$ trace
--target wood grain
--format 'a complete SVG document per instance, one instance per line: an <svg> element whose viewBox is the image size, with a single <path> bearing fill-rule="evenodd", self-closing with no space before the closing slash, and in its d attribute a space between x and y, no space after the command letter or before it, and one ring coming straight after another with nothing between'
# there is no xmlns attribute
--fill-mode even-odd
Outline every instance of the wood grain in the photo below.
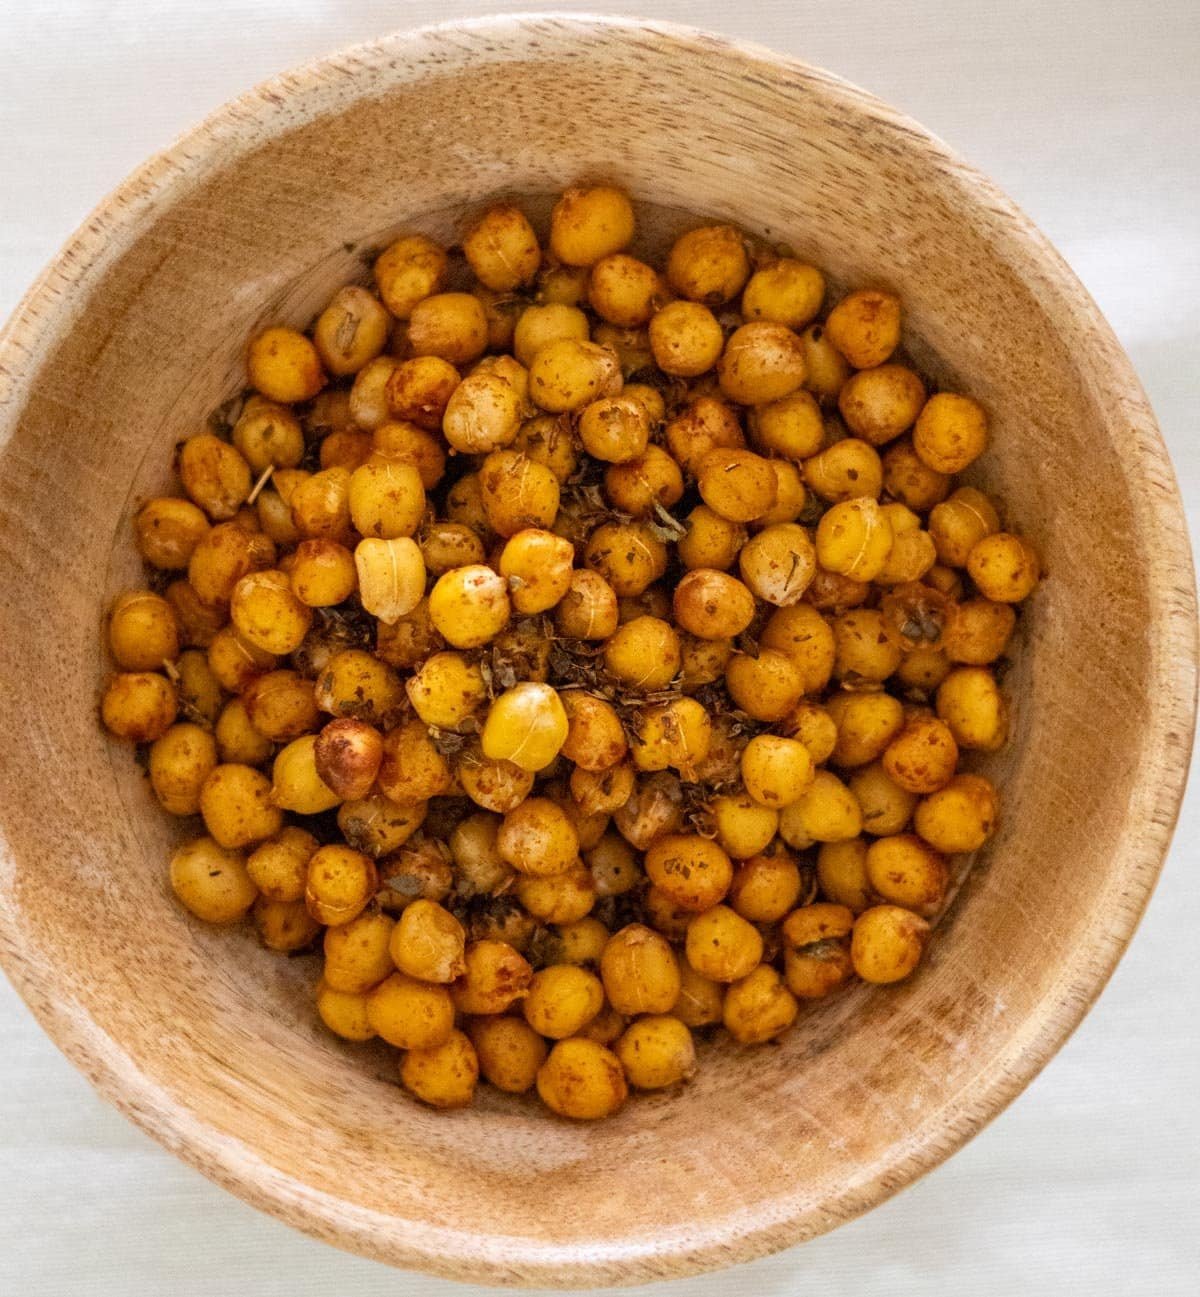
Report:
<svg viewBox="0 0 1200 1297"><path fill-rule="evenodd" d="M0 950L6 969L52 1036L110 1099L174 1151L246 1199L341 1247L462 1279L562 1286L639 1282L737 1262L815 1234L868 1208L957 1149L1028 1082L1082 1017L1128 941L1157 875L1182 792L1195 708L1195 585L1173 477L1145 399L1106 323L1057 255L1009 202L914 124L837 79L769 53L658 25L547 17L475 22L390 38L279 79L232 104L132 177L94 214L33 288L0 339L0 680L15 745L0 750ZM95 629L107 594L135 572L126 529L131 504L163 480L170 446L241 382L242 339L264 320L301 322L354 264L343 242L370 249L399 227L451 230L462 212L497 192L545 196L584 176L616 178L637 196L652 244L691 211L728 218L787 242L847 284L881 282L902 292L919 360L990 406L997 437L977 477L1003 495L1045 556L1050 577L1025 618L1026 644L1008 684L1018 703L1015 742L993 766L1005 794L1004 822L945 920L929 964L910 985L850 994L811 1013L778 1049L710 1048L687 1095L640 1101L600 1128L570 1127L498 1095L471 1112L439 1116L408 1103L361 1050L341 1049L313 1027L306 961L280 961L239 936L199 929L168 899L164 863L169 834L126 751L109 747L94 727L94 692L103 670Z"/></svg>

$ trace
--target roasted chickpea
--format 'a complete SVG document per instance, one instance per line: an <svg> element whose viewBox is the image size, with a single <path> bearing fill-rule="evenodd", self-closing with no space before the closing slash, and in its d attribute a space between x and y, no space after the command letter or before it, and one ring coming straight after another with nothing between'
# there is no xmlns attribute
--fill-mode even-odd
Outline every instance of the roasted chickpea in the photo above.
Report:
<svg viewBox="0 0 1200 1297"><path fill-rule="evenodd" d="M313 326L313 343L320 359L328 372L336 376L355 374L383 351L386 345L391 323L388 311L373 294L359 286L349 285L339 289Z"/></svg>
<svg viewBox="0 0 1200 1297"><path fill-rule="evenodd" d="M493 1086L509 1093L525 1093L535 1084L538 1071L547 1056L548 1047L542 1037L520 1018L501 1016L474 1018L468 1025L467 1031L475 1047L481 1074Z"/></svg>
<svg viewBox="0 0 1200 1297"><path fill-rule="evenodd" d="M463 253L476 277L489 289L499 292L509 292L532 281L540 265L541 252L536 235L528 219L521 210L510 204L497 204L486 211L470 226L462 240Z"/></svg>
<svg viewBox="0 0 1200 1297"><path fill-rule="evenodd" d="M849 608L857 607L867 601L872 592L870 584L818 567L804 600L820 611L838 613Z"/></svg>
<svg viewBox="0 0 1200 1297"><path fill-rule="evenodd" d="M807 748L815 765L823 764L831 756L837 740L836 724L826 708L816 703L800 702L778 726L786 737L795 738Z"/></svg>
<svg viewBox="0 0 1200 1297"><path fill-rule="evenodd" d="M276 755L272 769L271 800L278 807L305 815L317 814L336 807L342 798L322 780L316 768L316 735L306 735L291 742Z"/></svg>
<svg viewBox="0 0 1200 1297"><path fill-rule="evenodd" d="M730 793L715 797L707 804L716 832L716 839L722 849L736 860L748 859L765 851L775 836L779 823L779 812L755 802L747 793Z"/></svg>
<svg viewBox="0 0 1200 1297"><path fill-rule="evenodd" d="M236 698L228 702L222 709L214 727L214 736L217 746L221 762L258 766L269 760L274 752L274 744L252 724L247 707L242 699Z"/></svg>
<svg viewBox="0 0 1200 1297"><path fill-rule="evenodd" d="M566 690L559 696L568 718L568 733L561 749L563 755L580 769L588 771L603 771L618 763L626 754L628 746L620 719L612 706L600 697L582 690Z"/></svg>
<svg viewBox="0 0 1200 1297"><path fill-rule="evenodd" d="M1015 627L1015 613L1010 605L985 599L973 599L958 605L955 609L945 632L943 646L950 662L968 665L984 666L991 664L1004 653Z"/></svg>
<svg viewBox="0 0 1200 1297"><path fill-rule="evenodd" d="M739 569L742 579L754 596L776 606L782 607L799 603L811 581L816 569L816 554L807 530L796 523L781 523L765 528L743 546L739 555Z"/></svg>
<svg viewBox="0 0 1200 1297"><path fill-rule="evenodd" d="M853 793L835 774L824 770L816 770L812 783L797 801L782 811L779 824L780 835L787 844L797 849L803 849L817 842L834 842L856 837L862 830L861 809Z"/></svg>
<svg viewBox="0 0 1200 1297"><path fill-rule="evenodd" d="M630 891L644 881L644 873L634 852L623 838L612 832L606 832L595 845L584 852L584 860L591 874L597 897L608 897L620 895Z"/></svg>
<svg viewBox="0 0 1200 1297"><path fill-rule="evenodd" d="M367 1001L367 1017L374 1031L394 1047L407 1050L421 1050L434 1048L450 1039L454 1029L454 1005L446 987L425 983L396 971L370 991Z"/></svg>
<svg viewBox="0 0 1200 1297"><path fill-rule="evenodd" d="M718 305L730 300L742 290L750 275L750 264L744 236L732 226L722 225L697 228L685 233L675 241L668 256L666 274L671 288L681 296L696 302Z"/></svg>
<svg viewBox="0 0 1200 1297"><path fill-rule="evenodd" d="M481 735L482 752L490 759L510 761L522 769L534 773L543 769L555 759L567 737L569 722L561 701L552 686L526 681L505 691L491 704Z"/></svg>
<svg viewBox="0 0 1200 1297"><path fill-rule="evenodd" d="M466 1106L471 1103L479 1073L478 1061L472 1041L462 1031L452 1030L446 1040L436 1045L409 1049L400 1063L400 1079L405 1088L419 1100L439 1109L452 1109Z"/></svg>
<svg viewBox="0 0 1200 1297"><path fill-rule="evenodd" d="M147 501L138 511L134 519L135 542L142 558L153 567L167 571L186 570L193 551L209 530L209 522L203 511L190 501L171 497L158 497Z"/></svg>
<svg viewBox="0 0 1200 1297"><path fill-rule="evenodd" d="M633 760L639 770L654 771L675 768L684 779L695 780L699 769L707 757L711 743L712 727L711 717L705 707L695 699L684 697L666 703L640 708L632 721L632 742Z"/></svg>
<svg viewBox="0 0 1200 1297"><path fill-rule="evenodd" d="M948 882L948 872L942 856L918 837L911 834L897 834L879 838L870 844L866 858L867 876L874 893L888 903L899 905L928 917L937 911L944 899Z"/></svg>
<svg viewBox="0 0 1200 1297"><path fill-rule="evenodd" d="M677 554L687 569L712 569L723 571L731 567L747 537L745 526L723 517L702 503L691 511L686 519L687 533L677 541Z"/></svg>
<svg viewBox="0 0 1200 1297"><path fill-rule="evenodd" d="M946 785L954 774L958 758L958 748L950 728L942 721L933 716L917 715L908 720L903 729L891 741L882 755L882 766L892 780L907 791L917 794L929 794Z"/></svg>
<svg viewBox="0 0 1200 1297"><path fill-rule="evenodd" d="M748 522L763 515L775 504L777 496L777 480L768 460L744 450L719 448L708 452L700 461L697 477L700 493L706 504L721 516L735 522Z"/></svg>
<svg viewBox="0 0 1200 1297"><path fill-rule="evenodd" d="M901 786L889 775L881 762L874 762L854 772L848 783L860 805L865 830L880 837L903 831L910 821L917 802L917 796Z"/></svg>
<svg viewBox="0 0 1200 1297"><path fill-rule="evenodd" d="M824 689L832 675L835 658L835 636L829 621L816 609L803 603L775 611L764 626L760 639L761 646L781 652L790 659L801 674L805 694L814 694Z"/></svg>
<svg viewBox="0 0 1200 1297"><path fill-rule="evenodd" d="M557 259L569 266L592 266L603 258L621 251L633 238L635 219L631 202L624 192L612 186L572 187L564 192L552 210L550 221L550 250Z"/></svg>
<svg viewBox="0 0 1200 1297"><path fill-rule="evenodd" d="M604 523L594 529L583 552L586 565L603 577L619 598L637 597L665 573L668 562L667 548L647 524L638 522L625 523Z"/></svg>
<svg viewBox="0 0 1200 1297"><path fill-rule="evenodd" d="M454 729L462 725L486 699L487 691L479 665L471 662L458 653L442 652L431 656L405 685L412 707L426 724L437 728Z"/></svg>
<svg viewBox="0 0 1200 1297"><path fill-rule="evenodd" d="M605 474L605 492L615 508L637 517L649 516L661 508L668 508L678 502L684 491L683 477L678 465L666 452L656 445L648 445L644 451L634 459L618 464L611 464Z"/></svg>
<svg viewBox="0 0 1200 1297"><path fill-rule="evenodd" d="M864 440L848 437L834 443L804 462L806 484L819 498L834 504L847 502L861 498L877 499L883 489L883 465L877 451Z"/></svg>
<svg viewBox="0 0 1200 1297"><path fill-rule="evenodd" d="M863 766L877 759L900 733L905 723L903 706L898 699L887 693L870 691L863 692L843 691L827 699L826 707L837 728L837 738L831 758L838 766L850 769Z"/></svg>
<svg viewBox="0 0 1200 1297"><path fill-rule="evenodd" d="M696 302L674 301L663 306L653 314L648 327L649 343L654 362L663 373L680 378L693 378L712 370L720 358L725 344L724 333L720 324L709 308Z"/></svg>
<svg viewBox="0 0 1200 1297"><path fill-rule="evenodd" d="M357 531L363 535L389 539L414 534L425 512L425 493L419 472L413 464L376 453L352 473L348 486L348 501L351 519Z"/></svg>
<svg viewBox="0 0 1200 1297"><path fill-rule="evenodd" d="M803 347L798 336L784 325L761 320L742 325L727 340L717 367L721 390L727 397L744 405L758 406L781 400L796 391L802 384L806 374Z"/></svg>
<svg viewBox="0 0 1200 1297"><path fill-rule="evenodd" d="M251 341L248 353L247 365L250 384L268 400L289 404L310 400L317 395L326 381L317 349L309 339L294 329L278 326L266 329Z"/></svg>
<svg viewBox="0 0 1200 1297"><path fill-rule="evenodd" d="M344 602L357 588L357 572L353 553L341 544L325 538L301 541L294 552L292 565L288 575L291 591L300 602L309 607L328 607Z"/></svg>
<svg viewBox="0 0 1200 1297"><path fill-rule="evenodd" d="M557 1040L577 1035L604 1005L604 990L599 977L576 965L558 964L544 969L534 975L527 995L522 1004L522 1011L527 1022L542 1036Z"/></svg>
<svg viewBox="0 0 1200 1297"><path fill-rule="evenodd" d="M252 487L250 466L236 448L209 433L200 433L185 441L179 452L179 476L188 495L211 519L218 521L231 519L236 515L248 496Z"/></svg>
<svg viewBox="0 0 1200 1297"><path fill-rule="evenodd" d="M994 787L986 777L970 774L957 774L940 789L920 801L914 813L913 821L916 832L936 850L946 854L967 853L977 850L993 834L997 813L997 799Z"/></svg>
<svg viewBox="0 0 1200 1297"><path fill-rule="evenodd" d="M929 531L934 541L939 561L954 567L965 567L972 549L983 539L998 532L1000 525L995 507L984 493L971 487L963 487L954 491L948 498L933 507L929 516Z"/></svg>
<svg viewBox="0 0 1200 1297"><path fill-rule="evenodd" d="M114 602L109 619L109 647L119 668L126 671L152 671L179 657L180 639L178 625L172 605L165 599L147 590L135 590L123 593Z"/></svg>
<svg viewBox="0 0 1200 1297"><path fill-rule="evenodd" d="M105 727L115 736L137 743L150 743L162 737L174 723L178 712L178 702L174 688L164 676L149 672L130 672L116 675L109 681L102 698L101 715Z"/></svg>
<svg viewBox="0 0 1200 1297"><path fill-rule="evenodd" d="M846 424L852 433L875 446L880 446L900 436L913 425L925 402L925 388L919 376L909 368L893 363L862 370L851 377L842 385L838 397L838 407Z"/></svg>
<svg viewBox="0 0 1200 1297"><path fill-rule="evenodd" d="M378 911L367 910L341 924L327 928L323 938L324 967L322 980L329 989L351 994L364 994L384 981L396 969L390 949L396 926L391 917Z"/></svg>
<svg viewBox="0 0 1200 1297"><path fill-rule="evenodd" d="M453 1006L461 1013L473 1015L502 1014L527 993L533 976L532 968L519 952L504 941L484 939L471 942L465 949L466 972L452 985Z"/></svg>
<svg viewBox="0 0 1200 1297"><path fill-rule="evenodd" d="M367 797L373 787L382 762L384 751L383 738L379 731L365 721L351 718L338 718L325 726L317 737L312 751L317 777L340 799L355 801Z"/></svg>
<svg viewBox="0 0 1200 1297"><path fill-rule="evenodd" d="M536 528L527 528L514 533L505 544L499 560L499 573L507 579L513 608L522 615L531 615L547 611L561 601L572 587L574 548L569 542L551 532Z"/></svg>
<svg viewBox="0 0 1200 1297"><path fill-rule="evenodd" d="M762 937L754 926L728 906L716 905L695 916L688 926L685 946L688 963L697 972L713 981L725 983L735 982L749 975L761 962L763 951Z"/></svg>
<svg viewBox="0 0 1200 1297"><path fill-rule="evenodd" d="M896 679L909 689L929 693L936 689L952 668L944 650L925 647L906 651L896 672Z"/></svg>
<svg viewBox="0 0 1200 1297"><path fill-rule="evenodd" d="M429 596L429 613L433 625L444 638L457 648L475 648L492 641L507 623L511 614L506 580L492 569L480 564L451 570L439 578Z"/></svg>
<svg viewBox="0 0 1200 1297"><path fill-rule="evenodd" d="M686 633L681 637L682 660L679 680L681 689L686 693L694 692L706 684L712 684L723 679L726 669L734 651L734 646L731 640L705 640Z"/></svg>
<svg viewBox="0 0 1200 1297"><path fill-rule="evenodd" d="M742 449L745 445L745 438L737 415L728 403L709 394L694 398L684 409L669 420L665 429L665 438L671 455L689 475L697 476L702 461L709 452L718 449Z"/></svg>
<svg viewBox="0 0 1200 1297"><path fill-rule="evenodd" d="M756 448L765 453L781 455L790 460L800 461L810 459L821 451L825 442L825 426L819 407L811 394L806 391L797 391L778 400L754 406L749 413L749 425L751 438Z"/></svg>
<svg viewBox="0 0 1200 1297"><path fill-rule="evenodd" d="M606 642L603 657L606 671L615 679L633 690L649 692L667 687L677 674L681 664L681 647L678 634L668 622L655 617L641 616L620 626Z"/></svg>
<svg viewBox="0 0 1200 1297"><path fill-rule="evenodd" d="M356 428L342 428L334 431L325 436L320 442L319 459L321 469L344 468L351 473L369 458L374 448L372 433Z"/></svg>
<svg viewBox="0 0 1200 1297"><path fill-rule="evenodd" d="M417 303L438 292L445 282L448 264L445 252L425 236L409 235L396 240L375 260L374 277L380 296L391 314L402 320L409 319Z"/></svg>
<svg viewBox="0 0 1200 1297"><path fill-rule="evenodd" d="M456 365L468 364L483 354L488 342L488 323L482 303L470 293L444 292L425 297L413 306L408 321L408 339L413 355L438 357Z"/></svg>
<svg viewBox="0 0 1200 1297"><path fill-rule="evenodd" d="M432 900L415 899L404 909L390 934L388 947L391 959L397 969L408 976L425 982L450 983L466 972L465 952L466 936L463 927L451 913Z"/></svg>
<svg viewBox="0 0 1200 1297"><path fill-rule="evenodd" d="M544 797L530 797L505 815L497 835L497 848L501 856L520 873L536 877L542 877L563 873L575 863L579 854L579 836L569 816L554 802Z"/></svg>
<svg viewBox="0 0 1200 1297"><path fill-rule="evenodd" d="M1035 550L1023 537L1004 532L998 532L980 539L972 548L967 558L967 570L982 596L998 603L1017 603L1028 597L1036 587L1040 577L1040 564Z"/></svg>
<svg viewBox="0 0 1200 1297"><path fill-rule="evenodd" d="M311 609L293 594L288 576L278 570L267 570L248 574L239 580L233 591L231 601L231 616L237 632L247 643L277 656L286 655L300 646L308 632L312 618Z"/></svg>
<svg viewBox="0 0 1200 1297"><path fill-rule="evenodd" d="M221 846L232 849L244 847L271 837L280 831L283 824L282 812L272 802L272 783L256 769L240 764L228 763L215 766L202 785L199 796L199 809L209 833Z"/></svg>
<svg viewBox="0 0 1200 1297"><path fill-rule="evenodd" d="M152 788L160 804L168 813L179 816L195 815L199 810L201 788L218 761L217 746L213 736L198 725L186 722L173 725L151 745L149 757L149 775Z"/></svg>
<svg viewBox="0 0 1200 1297"><path fill-rule="evenodd" d="M688 572L676 587L673 599L673 613L679 626L698 638L708 640L730 640L742 633L753 619L755 610L753 593L744 583L721 571L700 567Z"/></svg>
<svg viewBox="0 0 1200 1297"><path fill-rule="evenodd" d="M700 975L685 962L680 968L681 986L679 997L672 1009L672 1014L691 1029L721 1023L725 986Z"/></svg>
<svg viewBox="0 0 1200 1297"><path fill-rule="evenodd" d="M214 526L196 545L189 563L189 583L196 596L204 603L212 607L227 605L238 582L249 573L269 568L275 559L275 548L267 537L246 531L237 521ZM171 601L178 618L179 602Z"/></svg>
<svg viewBox="0 0 1200 1297"><path fill-rule="evenodd" d="M438 356L418 356L396 364L386 378L385 397L389 413L395 418L432 432L441 430L448 403L461 382L459 372L449 361ZM373 430L379 432L391 425L380 423ZM377 440L377 449L384 449Z"/></svg>
<svg viewBox="0 0 1200 1297"><path fill-rule="evenodd" d="M376 891L378 879L375 863L367 855L342 845L328 845L318 849L309 861L306 885L305 901L310 913L319 922L330 927L349 922L361 913Z"/></svg>
<svg viewBox="0 0 1200 1297"><path fill-rule="evenodd" d="M518 433L521 423L523 404L520 393L504 375L493 371L477 371L467 376L456 388L447 403L442 425L445 438L451 447L464 453L490 452L511 445ZM471 522L470 518L458 517L457 521Z"/></svg>
<svg viewBox="0 0 1200 1297"><path fill-rule="evenodd" d="M414 719L385 734L383 744L383 757L377 778L380 791L399 805L418 805L449 791L452 780L451 772L445 757L432 741L423 721Z"/></svg>
<svg viewBox="0 0 1200 1297"><path fill-rule="evenodd" d="M601 956L600 969L605 994L615 1010L626 1015L670 1012L679 997L681 986L679 963L670 945L661 934L642 924L630 924L614 934L607 943Z"/></svg>
<svg viewBox="0 0 1200 1297"><path fill-rule="evenodd" d="M823 324L811 323L800 334L806 369L805 387L819 397L828 400L836 398L842 386L851 373L850 365L829 338Z"/></svg>
<svg viewBox="0 0 1200 1297"><path fill-rule="evenodd" d="M765 963L760 965L728 988L723 1005L723 1023L734 1039L743 1044L763 1043L780 1035L792 1025L798 1013L798 1003L775 969Z"/></svg>
<svg viewBox="0 0 1200 1297"><path fill-rule="evenodd" d="M948 476L931 468L922 461L915 451L911 439L906 438L893 443L883 456L884 488L888 494L912 510L925 513L945 500L950 488L950 480Z"/></svg>
<svg viewBox="0 0 1200 1297"><path fill-rule="evenodd" d="M485 460L479 474L482 502L489 528L501 536L510 537L525 529L549 529L558 511L560 490L558 481L550 470L514 450L493 451Z"/></svg>
<svg viewBox="0 0 1200 1297"><path fill-rule="evenodd" d="M315 473L295 486L290 501L293 521L301 536L325 538L343 542L351 536L351 520L349 498L350 470L341 465Z"/></svg>
<svg viewBox="0 0 1200 1297"><path fill-rule="evenodd" d="M758 735L750 740L741 755L741 772L747 793L760 804L778 809L796 802L814 778L815 767L808 749L799 740L771 735Z"/></svg>
<svg viewBox="0 0 1200 1297"><path fill-rule="evenodd" d="M878 905L864 911L855 922L851 946L851 956L855 972L865 981L878 984L887 984L902 980L911 974L919 962L929 935L929 925L924 919L908 910L894 905Z"/></svg>
<svg viewBox="0 0 1200 1297"><path fill-rule="evenodd" d="M817 879L821 893L836 907L844 907L853 914L859 913L872 903L872 891L867 872L866 858L869 843L860 836L840 841L822 843L817 853Z"/></svg>
<svg viewBox="0 0 1200 1297"><path fill-rule="evenodd" d="M938 685L936 701L937 716L950 728L958 747L986 751L995 751L1006 741L1008 722L1007 707L993 674L985 668L965 666L952 669Z"/></svg>
<svg viewBox="0 0 1200 1297"><path fill-rule="evenodd" d="M986 414L977 402L968 397L947 393L939 393L929 398L921 410L913 431L913 447L919 458L930 468L944 474L954 474L962 471L987 449L988 427Z"/></svg>
<svg viewBox="0 0 1200 1297"><path fill-rule="evenodd" d="M518 878L515 888L516 896L530 915L544 923L559 924L572 924L585 918L595 905L597 894L592 875L583 864L577 864L562 873L543 878Z"/></svg>
<svg viewBox="0 0 1200 1297"><path fill-rule="evenodd" d="M648 1015L631 1024L616 1042L615 1049L629 1083L637 1089L648 1090L662 1089L688 1080L696 1070L695 1046L690 1030L678 1017L667 1015Z"/></svg>
<svg viewBox="0 0 1200 1297"><path fill-rule="evenodd" d="M770 722L782 721L800 701L804 692L804 683L799 670L790 658L774 649L760 649L757 656L740 652L731 658L725 673L726 687L736 706L755 719Z"/></svg>
<svg viewBox="0 0 1200 1297"><path fill-rule="evenodd" d="M294 671L278 670L253 678L245 688L242 699L249 722L259 734L272 742L286 742L317 729L320 717L311 682Z"/></svg>
<svg viewBox="0 0 1200 1297"><path fill-rule="evenodd" d="M207 658L210 669L222 688L230 692L237 692L245 689L256 676L274 668L277 662L276 656L244 639L231 624L216 633L208 649Z"/></svg>
<svg viewBox="0 0 1200 1297"><path fill-rule="evenodd" d="M876 609L852 609L833 618L833 627L835 642L835 675L841 680L858 686L882 682L892 675L899 666L903 652L902 643L883 614Z"/></svg>
<svg viewBox="0 0 1200 1297"><path fill-rule="evenodd" d="M367 995L337 991L322 982L317 988L316 1005L319 1016L327 1028L344 1039L361 1042L374 1038L375 1033L367 1017Z"/></svg>
<svg viewBox="0 0 1200 1297"><path fill-rule="evenodd" d="M299 828L287 826L273 837L262 843L251 853L246 864L248 874L260 893L268 899L281 902L303 901L307 879L308 863L320 844L312 835Z"/></svg>
<svg viewBox="0 0 1200 1297"><path fill-rule="evenodd" d="M901 323L901 302L896 295L880 289L863 289L847 295L831 311L825 323L825 334L838 351L857 369L865 369L880 365L887 361L899 343Z"/></svg>
<svg viewBox="0 0 1200 1297"><path fill-rule="evenodd" d="M790 853L778 850L775 854L754 856L740 864L733 877L728 896L728 904L742 917L754 923L774 923L783 918L798 902L803 884L800 870Z"/></svg>
<svg viewBox="0 0 1200 1297"><path fill-rule="evenodd" d="M627 1084L618 1058L606 1047L589 1039L574 1037L556 1043L537 1074L538 1093L544 1103L558 1115L581 1120L597 1119L613 1115L627 1099Z"/></svg>
<svg viewBox="0 0 1200 1297"><path fill-rule="evenodd" d="M235 922L246 914L256 899L257 890L247 872L243 854L238 850L223 846L211 837L201 837L178 847L170 860L170 883L175 896L195 916L209 923L224 924Z"/></svg>
<svg viewBox="0 0 1200 1297"><path fill-rule="evenodd" d="M766 320L799 330L814 319L821 307L825 289L824 277L817 268L790 257L781 257L759 269L750 277L742 296L742 314L748 320Z"/></svg>
<svg viewBox="0 0 1200 1297"><path fill-rule="evenodd" d="M647 264L625 254L618 253L604 257L593 266L588 281L588 297L590 305L605 320L624 329L647 324L657 305L666 294L657 271Z"/></svg>
<svg viewBox="0 0 1200 1297"><path fill-rule="evenodd" d="M705 910L720 901L727 894L733 875L733 868L728 854L716 843L695 835L667 834L653 842L646 853L645 869L652 883L681 907L695 911Z"/></svg>
<svg viewBox="0 0 1200 1297"><path fill-rule="evenodd" d="M891 522L875 500L869 497L848 500L834 505L821 517L816 534L816 557L821 566L830 571L862 581L872 580L883 570L894 541Z"/></svg>
<svg viewBox="0 0 1200 1297"><path fill-rule="evenodd" d="M579 460L578 449L572 434L572 424L569 416L539 415L522 423L512 446L534 462L549 468L561 484L565 482L575 473Z"/></svg>
<svg viewBox="0 0 1200 1297"><path fill-rule="evenodd" d="M563 338L545 344L538 350L529 367L530 397L538 407L552 413L579 410L593 401L618 394L622 386L621 368L616 354L606 346L573 338ZM644 410L639 406L639 413L644 415Z"/></svg>

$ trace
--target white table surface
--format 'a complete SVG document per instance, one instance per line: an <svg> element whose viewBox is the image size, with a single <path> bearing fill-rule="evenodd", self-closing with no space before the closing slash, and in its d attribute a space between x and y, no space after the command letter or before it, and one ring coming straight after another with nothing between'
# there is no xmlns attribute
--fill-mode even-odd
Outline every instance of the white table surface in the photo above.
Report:
<svg viewBox="0 0 1200 1297"><path fill-rule="evenodd" d="M1195 530L1200 481L1200 7L1196 0L915 0L645 1L606 7L713 27L802 56L858 82L917 117L998 181L1057 243L1107 313L1146 383L1176 465ZM814 1243L739 1270L673 1285L673 1297L768 1297L796 1293L997 1297L1034 1294L1194 1297L1200 1290L1200 890L1196 878L1200 806L1193 796L1184 810L1170 861L1140 933L1102 1000L1070 1043L1013 1107L948 1164L871 1214ZM87 210L132 167L227 98L283 68L398 27L525 5L325 0L10 0L0 6L0 312L2 316ZM10 987L0 978L0 1294L47 1297L83 1290L91 1297L344 1294L436 1297L481 1291L391 1270L315 1243L241 1204L172 1158L103 1103L44 1037Z"/></svg>

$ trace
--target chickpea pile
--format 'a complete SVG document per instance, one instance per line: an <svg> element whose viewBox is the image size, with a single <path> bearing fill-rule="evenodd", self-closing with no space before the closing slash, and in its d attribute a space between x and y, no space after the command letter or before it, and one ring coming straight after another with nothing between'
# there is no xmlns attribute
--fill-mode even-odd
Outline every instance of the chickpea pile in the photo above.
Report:
<svg viewBox="0 0 1200 1297"><path fill-rule="evenodd" d="M1030 543L1002 527L998 502L953 479L988 447L988 416L970 396L937 391L900 356L901 301L889 291L861 288L827 308L821 271L720 224L683 233L661 270L629 254L636 218L624 192L597 186L568 190L553 209L547 248L518 207L490 207L450 252L418 234L399 238L373 261L373 287L342 287L307 332L269 327L248 346L249 391L177 450L183 496L147 500L133 522L150 585L118 596L106 628L117 670L103 690L101 717L112 734L148 748L148 781L165 812L204 823L170 860L171 888L198 919L228 925L250 914L264 945L279 952L324 951L315 1009L332 1033L355 1042L378 1037L401 1052L400 1081L416 1098L445 1109L470 1103L479 1077L512 1094L534 1089L555 1114L588 1120L616 1113L629 1092L677 1086L696 1070L694 1033L719 1026L746 1045L786 1032L801 1008L853 980L893 984L914 972L949 889L955 856L979 849L996 825L997 791L959 759L1005 743L1008 711L995 673L1040 567Z"/></svg>

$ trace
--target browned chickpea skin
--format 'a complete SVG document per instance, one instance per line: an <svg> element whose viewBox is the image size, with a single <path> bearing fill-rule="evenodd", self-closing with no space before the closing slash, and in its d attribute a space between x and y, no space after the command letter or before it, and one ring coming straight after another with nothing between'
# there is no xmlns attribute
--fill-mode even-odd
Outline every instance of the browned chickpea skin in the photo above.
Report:
<svg viewBox="0 0 1200 1297"><path fill-rule="evenodd" d="M696 397L684 409L669 420L665 428L665 441L672 456L689 475L697 476L701 461L708 452L717 449L744 449L745 439L737 414L728 403L713 396Z"/></svg>
<svg viewBox="0 0 1200 1297"><path fill-rule="evenodd" d="M705 226L686 232L675 241L668 255L666 272L671 288L682 296L696 302L718 305L730 300L741 291L750 275L750 263L744 236L731 225Z"/></svg>
<svg viewBox="0 0 1200 1297"><path fill-rule="evenodd" d="M824 333L833 346L857 369L866 369L885 363L899 344L901 327L901 301L896 295L881 289L863 289L849 294L835 305L825 322Z"/></svg>
<svg viewBox="0 0 1200 1297"><path fill-rule="evenodd" d="M498 204L489 208L470 225L462 240L463 253L476 277L489 289L499 292L510 292L532 281L540 265L541 252L535 231L524 213L512 204Z"/></svg>
<svg viewBox="0 0 1200 1297"><path fill-rule="evenodd" d="M860 371L849 378L839 391L838 406L845 423L852 433L873 445L880 446L900 436L912 426L922 409L926 396L924 384L916 373L903 365L889 363Z"/></svg>
<svg viewBox="0 0 1200 1297"><path fill-rule="evenodd" d="M744 632L753 619L755 611L754 595L744 583L724 572L705 568L696 568L686 574L676 587L673 599L673 611L676 622L682 629L702 639L729 640Z"/></svg>

